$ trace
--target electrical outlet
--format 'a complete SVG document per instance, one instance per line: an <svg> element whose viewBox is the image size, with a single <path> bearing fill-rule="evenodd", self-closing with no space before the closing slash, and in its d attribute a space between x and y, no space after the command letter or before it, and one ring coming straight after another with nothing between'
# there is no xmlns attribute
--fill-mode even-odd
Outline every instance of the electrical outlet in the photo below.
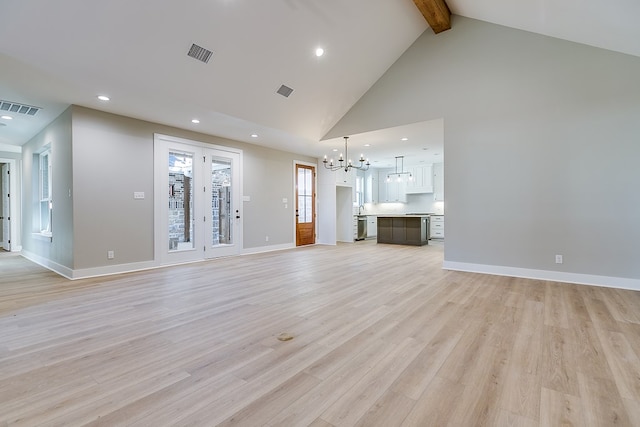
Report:
<svg viewBox="0 0 640 427"><path fill-rule="evenodd" d="M267 236L269 235L265 236L265 241L268 242L269 240L269 236Z"/></svg>
<svg viewBox="0 0 640 427"><path fill-rule="evenodd" d="M110 259L114 259L115 255L113 250L109 250L107 253L107 258Z"/></svg>
<svg viewBox="0 0 640 427"><path fill-rule="evenodd" d="M563 256L558 254L559 255L555 255L555 263L558 264L562 264L563 262Z"/></svg>

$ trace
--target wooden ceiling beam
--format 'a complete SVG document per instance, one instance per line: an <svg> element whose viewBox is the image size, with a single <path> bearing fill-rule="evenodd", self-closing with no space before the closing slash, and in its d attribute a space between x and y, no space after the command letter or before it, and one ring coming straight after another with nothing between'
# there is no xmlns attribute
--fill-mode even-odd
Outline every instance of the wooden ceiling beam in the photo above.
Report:
<svg viewBox="0 0 640 427"><path fill-rule="evenodd" d="M450 20L451 13L448 6L444 0L413 0L415 4L422 14L432 29L436 34L451 28L451 18Z"/></svg>

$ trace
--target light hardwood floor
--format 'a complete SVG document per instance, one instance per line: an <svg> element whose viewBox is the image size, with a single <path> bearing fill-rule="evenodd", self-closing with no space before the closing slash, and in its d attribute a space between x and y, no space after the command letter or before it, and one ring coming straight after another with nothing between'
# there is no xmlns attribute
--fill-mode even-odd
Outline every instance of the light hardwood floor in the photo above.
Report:
<svg viewBox="0 0 640 427"><path fill-rule="evenodd" d="M319 246L229 258L110 277L68 281L14 254L0 253L0 426L203 426L226 425L257 426L558 426L640 426L640 296L637 292L441 270L442 246L409 247L378 244L369 241L335 247ZM278 335L285 332L295 336L291 341L278 341Z"/></svg>

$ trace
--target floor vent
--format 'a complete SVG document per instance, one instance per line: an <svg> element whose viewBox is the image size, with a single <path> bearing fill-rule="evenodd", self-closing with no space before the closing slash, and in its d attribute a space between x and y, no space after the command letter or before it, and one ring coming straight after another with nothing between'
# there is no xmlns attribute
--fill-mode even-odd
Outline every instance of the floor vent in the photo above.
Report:
<svg viewBox="0 0 640 427"><path fill-rule="evenodd" d="M212 56L213 52L209 50L195 44L192 45L188 53L188 56L198 60L205 63L208 63Z"/></svg>
<svg viewBox="0 0 640 427"><path fill-rule="evenodd" d="M9 101L0 100L0 111L12 112L14 113L23 114L31 116L35 116L41 109L41 107L30 106Z"/></svg>
<svg viewBox="0 0 640 427"><path fill-rule="evenodd" d="M278 88L277 93L287 98L288 98L293 91L293 89L285 85L281 85L279 89Z"/></svg>

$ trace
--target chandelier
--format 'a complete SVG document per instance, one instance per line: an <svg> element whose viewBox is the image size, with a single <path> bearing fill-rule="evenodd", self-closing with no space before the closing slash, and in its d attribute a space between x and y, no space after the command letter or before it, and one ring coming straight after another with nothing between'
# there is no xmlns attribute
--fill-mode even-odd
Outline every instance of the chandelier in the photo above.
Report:
<svg viewBox="0 0 640 427"><path fill-rule="evenodd" d="M334 159L327 160L326 154L323 161L324 167L332 171L336 171L342 169L346 172L353 168L359 170L365 171L369 169L370 164L368 159L365 159L362 153L359 160L359 166L353 165L351 160L348 156L348 151L347 142L349 137L344 135L345 145L344 158L341 152L338 160L338 164L334 164ZM345 161L345 158L349 160Z"/></svg>
<svg viewBox="0 0 640 427"><path fill-rule="evenodd" d="M396 156L395 159L395 172L393 173L389 173L388 172L386 181L389 182L391 181L392 177L395 177L398 182L401 182L402 180L403 175L408 175L408 179L410 182L413 178L411 173L407 171L405 173L403 166L403 162L404 156ZM398 159L400 159L401 163L400 173L398 170Z"/></svg>

